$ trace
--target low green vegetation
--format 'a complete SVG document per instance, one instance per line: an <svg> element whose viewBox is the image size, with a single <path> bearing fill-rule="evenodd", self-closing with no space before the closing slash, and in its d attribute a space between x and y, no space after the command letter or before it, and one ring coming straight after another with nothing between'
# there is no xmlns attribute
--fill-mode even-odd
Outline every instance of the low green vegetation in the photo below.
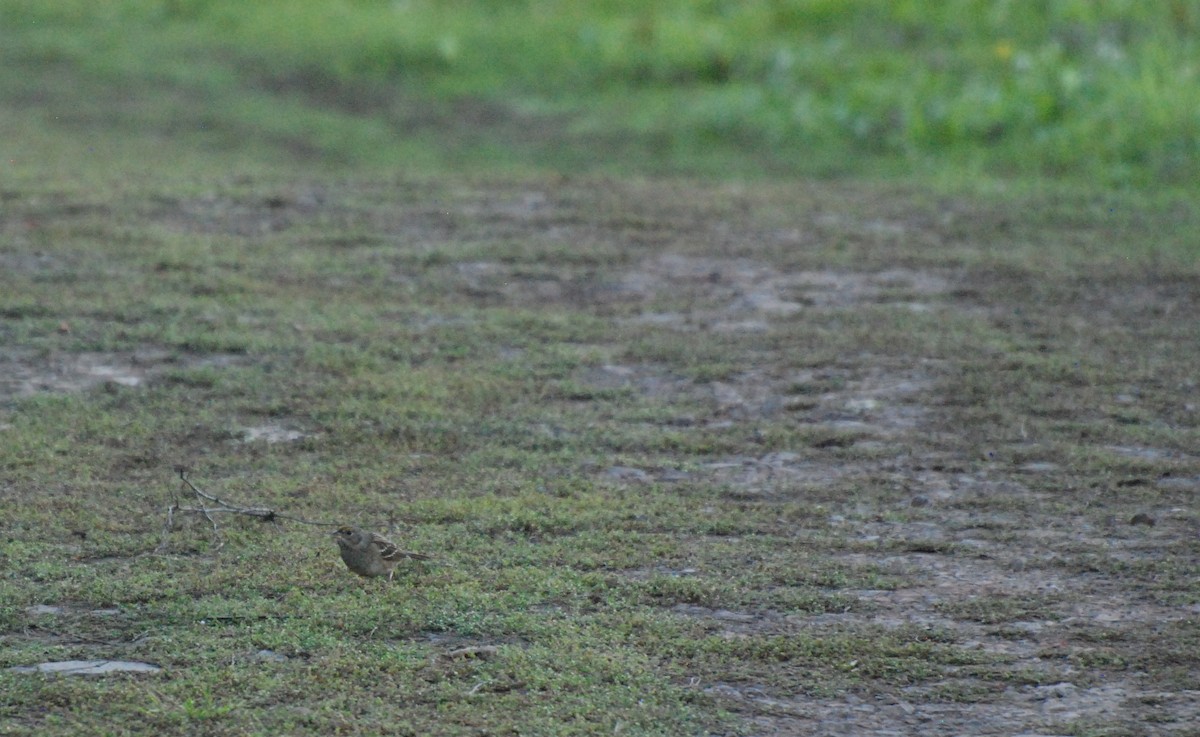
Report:
<svg viewBox="0 0 1200 737"><path fill-rule="evenodd" d="M246 3L217 0L128 0L110 3L10 1L0 11L0 39L8 74L0 95L36 100L49 124L85 131L114 127L142 137L181 139L203 148L362 166L437 168L687 173L750 176L803 174L912 176L961 186L978 180L1039 178L1127 187L1192 187L1200 164L1200 71L1196 64L1200 9L1194 2L967 2L782 0L589 3L299 0Z"/></svg>

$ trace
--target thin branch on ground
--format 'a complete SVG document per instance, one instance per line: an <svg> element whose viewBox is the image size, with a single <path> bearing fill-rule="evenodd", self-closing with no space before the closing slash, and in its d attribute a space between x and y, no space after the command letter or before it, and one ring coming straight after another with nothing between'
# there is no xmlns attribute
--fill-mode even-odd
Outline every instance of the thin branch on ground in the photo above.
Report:
<svg viewBox="0 0 1200 737"><path fill-rule="evenodd" d="M313 521L281 512L269 507L246 506L230 502L200 489L187 478L188 469L183 467L175 467L182 482L195 498L196 506L185 506L173 492L171 504L167 507L161 542L157 549L161 551L167 548L169 532L174 528L176 514L184 513L203 516L210 524L217 542L216 550L220 549L224 543L220 538L220 528L214 515L221 514L233 514L253 517L263 522L276 522L284 520L315 526L333 526L337 523Z"/></svg>

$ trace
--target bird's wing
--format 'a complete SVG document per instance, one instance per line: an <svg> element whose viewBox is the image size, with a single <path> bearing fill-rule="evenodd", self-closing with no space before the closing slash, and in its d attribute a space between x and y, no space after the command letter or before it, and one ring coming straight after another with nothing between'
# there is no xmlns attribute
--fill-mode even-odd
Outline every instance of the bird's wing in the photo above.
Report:
<svg viewBox="0 0 1200 737"><path fill-rule="evenodd" d="M422 554L401 550L391 541L377 534L372 534L372 543L377 549L384 560L392 561L404 558L419 560L428 560L430 556Z"/></svg>

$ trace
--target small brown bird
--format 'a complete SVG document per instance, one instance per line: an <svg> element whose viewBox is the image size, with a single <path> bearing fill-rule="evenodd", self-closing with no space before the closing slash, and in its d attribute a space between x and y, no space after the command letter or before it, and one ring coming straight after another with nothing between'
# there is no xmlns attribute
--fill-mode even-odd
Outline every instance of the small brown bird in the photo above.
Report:
<svg viewBox="0 0 1200 737"><path fill-rule="evenodd" d="M365 531L357 527L343 526L333 533L340 550L341 558L351 571L363 577L374 577L387 576L390 582L394 575L394 570L402 559L428 560L429 556L422 554L400 550L393 542L377 534Z"/></svg>

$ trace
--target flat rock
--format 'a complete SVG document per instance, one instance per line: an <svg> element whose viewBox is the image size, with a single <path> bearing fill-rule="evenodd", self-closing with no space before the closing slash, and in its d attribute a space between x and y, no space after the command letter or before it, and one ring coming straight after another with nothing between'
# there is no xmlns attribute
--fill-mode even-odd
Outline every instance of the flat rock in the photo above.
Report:
<svg viewBox="0 0 1200 737"><path fill-rule="evenodd" d="M135 672L148 673L159 672L162 668L147 663L132 661L106 660L73 660L69 661L46 662L31 666L18 666L9 668L10 671L21 673L48 673L66 675L102 675L118 672Z"/></svg>
<svg viewBox="0 0 1200 737"><path fill-rule="evenodd" d="M39 604L39 605L30 606L25 609L25 613L30 616L55 615L63 613L64 609L60 606Z"/></svg>
<svg viewBox="0 0 1200 737"><path fill-rule="evenodd" d="M639 469L623 466L613 466L607 469L606 474L611 478L623 480L645 481L649 481L649 474Z"/></svg>

